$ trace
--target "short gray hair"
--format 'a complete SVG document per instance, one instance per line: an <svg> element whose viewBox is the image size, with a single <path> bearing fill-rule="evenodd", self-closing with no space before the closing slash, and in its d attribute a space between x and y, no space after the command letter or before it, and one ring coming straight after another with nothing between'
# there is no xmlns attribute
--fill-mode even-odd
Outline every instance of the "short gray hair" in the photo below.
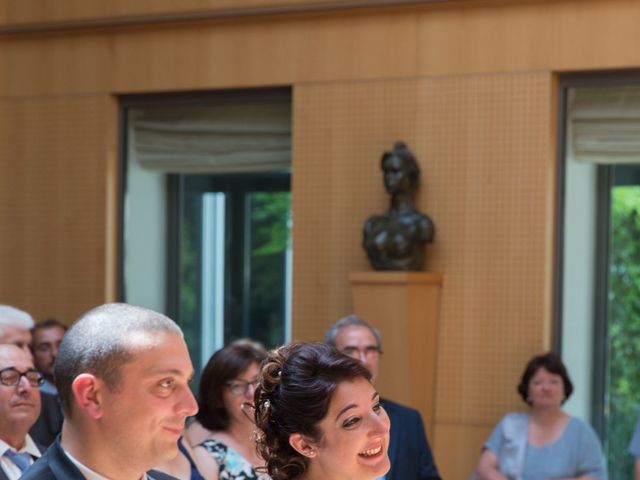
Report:
<svg viewBox="0 0 640 480"><path fill-rule="evenodd" d="M121 303L112 303L97 307L85 313L69 330L64 337L55 363L54 372L55 381L66 417L71 417L73 401L72 384L76 377L83 373L91 373L104 381L110 390L117 390L121 381L121 367L132 360L133 354L131 345L126 342L134 332L152 333L169 332L183 336L181 329L175 322L162 314L142 307Z"/></svg>
<svg viewBox="0 0 640 480"><path fill-rule="evenodd" d="M336 339L338 334L341 329L352 326L363 326L370 330L370 331L375 338L379 349L382 350L381 337L379 331L362 318L355 314L351 314L344 317L335 322L325 334L324 342L335 347L336 345Z"/></svg>
<svg viewBox="0 0 640 480"><path fill-rule="evenodd" d="M0 335L2 335L5 327L22 328L29 331L34 325L35 322L30 314L24 311L12 306L4 304L0 304Z"/></svg>

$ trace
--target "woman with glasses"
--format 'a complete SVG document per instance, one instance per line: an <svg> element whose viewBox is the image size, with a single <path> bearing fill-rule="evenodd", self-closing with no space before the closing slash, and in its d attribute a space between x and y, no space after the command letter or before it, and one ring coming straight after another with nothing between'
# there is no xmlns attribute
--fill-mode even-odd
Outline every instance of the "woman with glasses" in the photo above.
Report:
<svg viewBox="0 0 640 480"><path fill-rule="evenodd" d="M256 451L252 408L254 392L258 382L259 366L266 357L266 350L257 343L247 340L238 340L215 353L204 368L201 378L199 390L199 410L195 422L187 428L187 437L194 449L195 459L199 466L200 471L207 480L250 480L262 478L254 468L264 465L264 461L259 458Z"/></svg>

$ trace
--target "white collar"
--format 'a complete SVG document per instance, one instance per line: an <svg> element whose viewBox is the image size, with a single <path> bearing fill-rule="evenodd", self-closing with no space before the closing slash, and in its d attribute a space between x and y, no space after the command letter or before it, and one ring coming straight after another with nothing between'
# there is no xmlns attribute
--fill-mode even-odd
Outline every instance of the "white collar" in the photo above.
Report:
<svg viewBox="0 0 640 480"><path fill-rule="evenodd" d="M34 457L38 459L41 455L40 451L33 440L31 438L28 434L25 437L25 442L22 448L16 451L19 453L23 453L24 452L28 453ZM2 455L8 450L15 450L14 448L4 441L0 439L0 455Z"/></svg>
<svg viewBox="0 0 640 480"><path fill-rule="evenodd" d="M84 477L88 480L110 480L109 478L102 475L94 471L79 461L68 452L68 451L61 447L65 454L69 459L80 471ZM143 475L140 480L147 480L146 474Z"/></svg>

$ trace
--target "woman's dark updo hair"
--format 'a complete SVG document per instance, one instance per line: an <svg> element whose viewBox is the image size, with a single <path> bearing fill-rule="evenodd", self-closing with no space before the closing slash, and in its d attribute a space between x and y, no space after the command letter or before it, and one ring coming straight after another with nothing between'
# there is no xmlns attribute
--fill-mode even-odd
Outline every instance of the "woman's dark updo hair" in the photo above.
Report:
<svg viewBox="0 0 640 480"><path fill-rule="evenodd" d="M223 431L228 428L230 419L229 414L226 410L223 398L223 390L227 383L240 375L255 362L259 367L267 354L266 350L258 343L250 340L242 339L233 342L216 352L209 360L202 373L199 388L198 402L199 408L196 418L204 428L215 431Z"/></svg>
<svg viewBox="0 0 640 480"><path fill-rule="evenodd" d="M548 353L536 356L531 359L526 366L519 384L516 389L520 395L527 404L531 405L529 398L528 390L531 379L541 367L550 373L558 375L562 378L565 397L562 404L569 398L573 391L573 385L568 374L567 370L560 357L553 352Z"/></svg>
<svg viewBox="0 0 640 480"><path fill-rule="evenodd" d="M296 343L283 346L270 352L262 367L260 383L256 390L254 400L256 424L258 428L257 445L259 453L266 462L266 470L273 480L291 480L300 477L307 468L309 460L294 449L289 442L289 437L295 433L301 434L315 442L319 442L323 436L318 424L327 414L331 400L336 389L341 382L350 381L360 378L370 381L372 375L359 361L345 355L332 346L320 343Z"/></svg>

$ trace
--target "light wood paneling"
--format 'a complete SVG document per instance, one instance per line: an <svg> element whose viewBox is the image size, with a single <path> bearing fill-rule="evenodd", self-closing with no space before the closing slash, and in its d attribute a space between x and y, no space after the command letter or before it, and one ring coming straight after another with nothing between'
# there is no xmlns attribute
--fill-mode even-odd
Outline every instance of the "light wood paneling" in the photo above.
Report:
<svg viewBox="0 0 640 480"><path fill-rule="evenodd" d="M441 475L443 479L452 479L467 480L475 467L481 451L482 446L489 436L493 428L484 426L440 424L436 426L432 446L435 445L433 452Z"/></svg>
<svg viewBox="0 0 640 480"><path fill-rule="evenodd" d="M38 95L74 95L80 93L108 92L112 89L114 74L112 49L109 37L102 35L91 35L85 36L70 35L53 38L33 37L18 39L13 38L0 42L0 47L4 49L7 60L7 70L1 74L5 77L6 89L0 96L8 95L19 97Z"/></svg>
<svg viewBox="0 0 640 480"><path fill-rule="evenodd" d="M71 34L54 37L9 38L2 41L9 54L8 90L3 93L15 96L105 91L123 93L212 88L284 85L299 82L344 78L380 78L388 76L413 76L416 72L415 56L416 52L415 18L390 17L374 15L365 17L352 16L332 18L264 21L226 21L200 25L162 29L146 29L85 35Z"/></svg>
<svg viewBox="0 0 640 480"><path fill-rule="evenodd" d="M635 20L640 17L640 3L628 0L559 0L555 1L481 2L455 2L388 9L198 21L152 27L103 29L55 35L8 35L0 38L0 49L8 49L7 88L1 93L13 95L52 94L105 91L112 92L160 91L293 84L322 81L395 78L491 72L584 70L640 67L640 37Z"/></svg>
<svg viewBox="0 0 640 480"><path fill-rule="evenodd" d="M257 9L264 8L280 8L299 5L306 6L317 4L331 4L358 3L353 1L301 0L152 0L54 0L0 0L0 25L13 25L71 21L156 15L167 15L203 11ZM366 4L366 0L360 2Z"/></svg>
<svg viewBox="0 0 640 480"><path fill-rule="evenodd" d="M104 135L113 120L107 97L101 96L80 96L61 99L45 98L0 101L0 223L3 234L0 243L0 263L2 267L0 278L1 301L27 309L38 319L48 316L54 316L69 324L84 310L103 302L105 298L106 189L106 160L107 142L114 143Z"/></svg>
<svg viewBox="0 0 640 480"><path fill-rule="evenodd" d="M495 71L612 69L640 66L640 33L637 27L637 20L640 16L640 2L626 0L575 0L571 1L539 1L481 5L465 8L444 8L420 15L419 38L419 70L421 74L445 74L453 72L467 73Z"/></svg>
<svg viewBox="0 0 640 480"><path fill-rule="evenodd" d="M367 320L379 330L383 343L384 355L380 364L376 387L382 396L389 397L400 403L412 405L421 412L428 438L432 438L435 418L435 392L437 367L439 308L443 275L424 272L368 272L352 272L350 276L354 313Z"/></svg>
<svg viewBox="0 0 640 480"><path fill-rule="evenodd" d="M294 338L318 341L329 324L352 310L348 281L349 272L369 268L361 244L361 224L368 216L386 210L388 198L383 189L379 158L398 139L405 140L418 158L422 171L422 185L417 202L420 209L431 216L436 226L435 242L427 247L427 271L445 272L446 282L442 292L438 346L435 425L454 425L459 432L490 429L505 412L523 407L514 389L526 359L548 346L549 304L548 266L552 249L554 147L550 133L554 112L551 105L553 78L548 72L527 74L489 75L307 85L296 88L294 99L294 157L293 161L294 247ZM446 478L465 478L456 474Z"/></svg>

